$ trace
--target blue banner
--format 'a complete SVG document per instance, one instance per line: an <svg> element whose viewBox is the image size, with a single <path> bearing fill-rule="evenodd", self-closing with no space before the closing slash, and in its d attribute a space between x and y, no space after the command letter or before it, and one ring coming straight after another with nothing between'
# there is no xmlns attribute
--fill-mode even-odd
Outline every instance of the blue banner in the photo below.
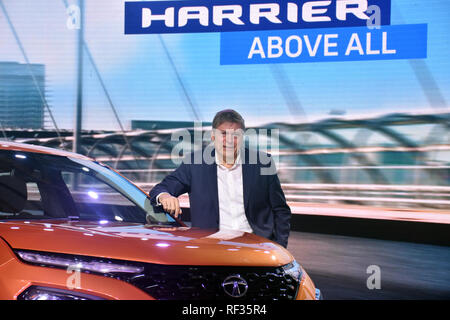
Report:
<svg viewBox="0 0 450 320"><path fill-rule="evenodd" d="M221 34L220 63L224 65L248 64L288 63L371 60L411 59L427 58L427 24L411 24L404 25L383 26L377 29L370 29L366 27L296 30L261 31L257 32L237 32Z"/></svg>
<svg viewBox="0 0 450 320"><path fill-rule="evenodd" d="M176 33L221 32L240 31L321 28L348 27L374 25L389 25L391 14L391 0L302 0L271 0L220 0L216 1L191 0L187 1L165 1L125 2L125 34L153 34Z"/></svg>

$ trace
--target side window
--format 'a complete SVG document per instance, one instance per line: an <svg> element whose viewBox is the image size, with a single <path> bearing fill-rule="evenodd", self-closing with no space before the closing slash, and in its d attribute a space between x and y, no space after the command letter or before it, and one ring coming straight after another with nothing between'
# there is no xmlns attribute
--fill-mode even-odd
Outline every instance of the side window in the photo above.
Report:
<svg viewBox="0 0 450 320"><path fill-rule="evenodd" d="M42 217L44 214L40 192L35 182L25 181L31 177L26 178L12 175L10 172L0 174L0 216L4 216L10 218L29 219Z"/></svg>
<svg viewBox="0 0 450 320"><path fill-rule="evenodd" d="M99 180L93 176L86 174L70 172L62 172L62 176L72 196L81 219L94 220L125 221L133 221L140 222L145 215L142 210L127 198L108 185Z"/></svg>
<svg viewBox="0 0 450 320"><path fill-rule="evenodd" d="M43 209L41 196L37 184L34 182L28 182L26 183L27 189L27 201L25 205L25 209L24 210L25 212L37 217L42 216L45 214Z"/></svg>

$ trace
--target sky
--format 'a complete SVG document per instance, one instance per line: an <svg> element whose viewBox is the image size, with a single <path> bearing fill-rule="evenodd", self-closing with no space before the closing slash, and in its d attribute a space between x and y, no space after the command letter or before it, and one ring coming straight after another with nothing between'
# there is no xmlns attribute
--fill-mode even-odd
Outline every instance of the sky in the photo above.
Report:
<svg viewBox="0 0 450 320"><path fill-rule="evenodd" d="M240 112L249 124L262 124L275 121L298 122L327 118L334 109L345 113L345 117L366 117L396 112L423 113L448 111L447 103L450 99L450 35L450 2L446 0L392 0L391 25L427 23L428 27L428 43L427 58L412 60L388 60L247 65L220 65L220 33L144 35L124 35L124 0L85 0L85 41L99 71L112 102L125 128L129 128L131 120L194 120L211 121L215 113L221 109L232 108ZM67 27L68 14L63 0L2 0L4 6L31 63L46 64L47 98L59 128L73 129L76 100L77 60L77 31ZM119 126L90 60L85 54L83 83L83 128L117 130ZM0 9L0 61L13 61L24 63L25 59L3 13ZM292 108L283 93L286 87L297 104ZM167 47L170 57L164 52L163 43ZM282 74L284 79L280 80L277 75ZM68 0L69 5L78 3ZM49 121L47 128L53 127Z"/></svg>

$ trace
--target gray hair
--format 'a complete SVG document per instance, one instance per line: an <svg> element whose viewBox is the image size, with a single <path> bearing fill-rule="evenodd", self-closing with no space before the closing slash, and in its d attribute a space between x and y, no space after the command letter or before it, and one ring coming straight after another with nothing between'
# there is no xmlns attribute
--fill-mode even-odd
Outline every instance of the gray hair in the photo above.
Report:
<svg viewBox="0 0 450 320"><path fill-rule="evenodd" d="M245 131L245 122L241 115L237 112L234 110L230 109L226 109L216 113L212 123L212 128L215 129L223 123L226 122L238 123L243 131L244 129Z"/></svg>

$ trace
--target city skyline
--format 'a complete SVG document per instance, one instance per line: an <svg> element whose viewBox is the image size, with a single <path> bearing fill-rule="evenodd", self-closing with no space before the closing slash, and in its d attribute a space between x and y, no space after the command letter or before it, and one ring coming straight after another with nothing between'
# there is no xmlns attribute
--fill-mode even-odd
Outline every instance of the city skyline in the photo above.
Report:
<svg viewBox="0 0 450 320"><path fill-rule="evenodd" d="M44 126L44 111L45 107L43 101L46 100L45 73L45 66L41 64L32 64L28 65L11 62L0 62L0 116L1 122L0 124L2 128L19 128L42 129Z"/></svg>

